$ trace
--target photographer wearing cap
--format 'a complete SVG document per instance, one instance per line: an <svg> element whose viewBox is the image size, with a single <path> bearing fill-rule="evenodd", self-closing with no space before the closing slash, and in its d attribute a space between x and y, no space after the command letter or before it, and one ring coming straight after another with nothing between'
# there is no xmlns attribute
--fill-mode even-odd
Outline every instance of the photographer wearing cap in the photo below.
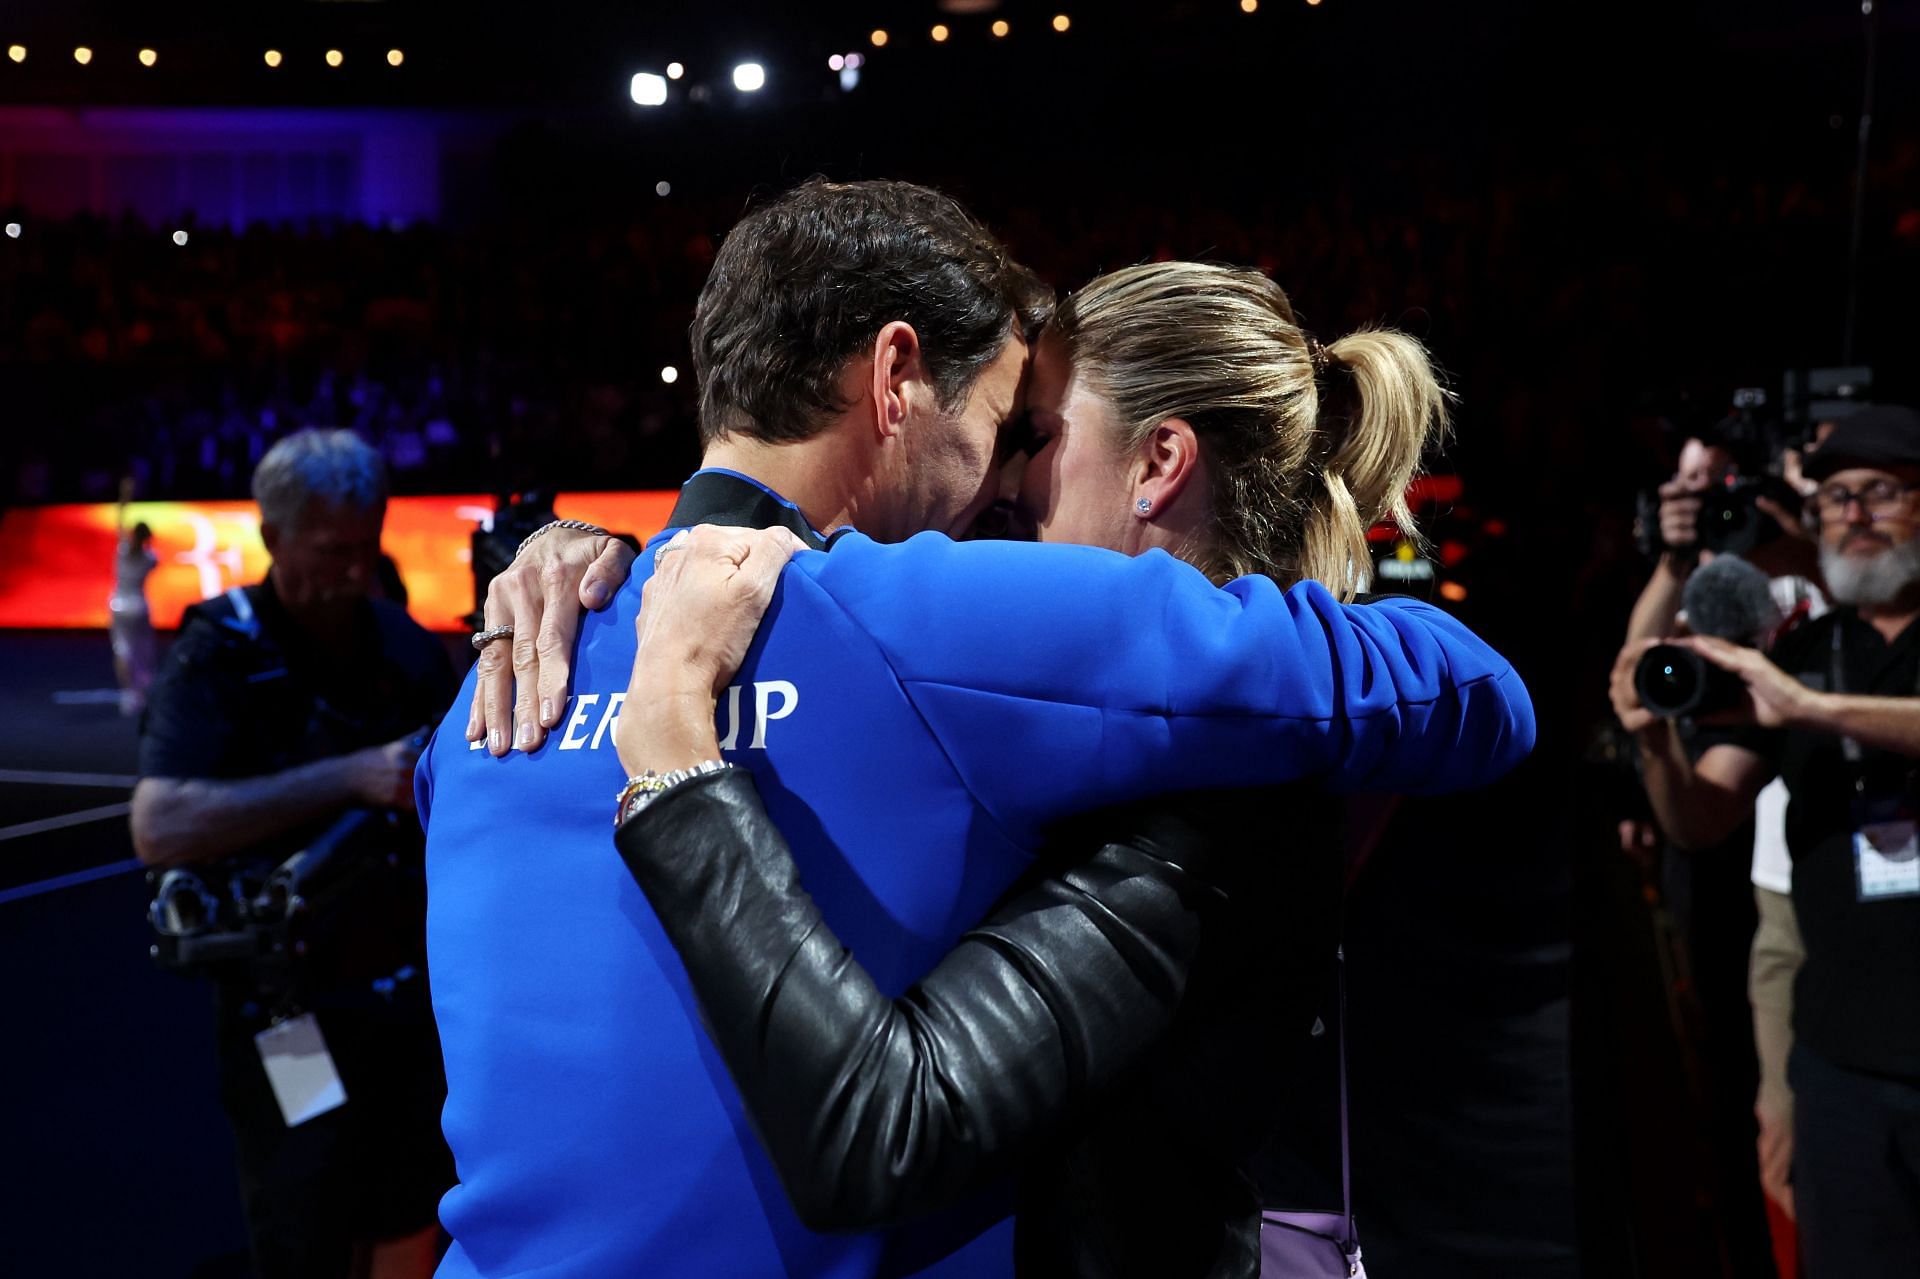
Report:
<svg viewBox="0 0 1920 1279"><path fill-rule="evenodd" d="M1780 639L1771 655L1706 636L1673 642L1739 681L1731 717L1750 727L1690 760L1673 717L1648 710L1634 672L1653 641L1630 642L1614 669L1614 708L1637 741L1650 800L1661 825L1681 847L1702 848L1723 838L1747 818L1761 789L1777 773L1792 795L1787 822L1793 896L1807 955L1796 985L1790 1078L1795 1092L1793 1191L1811 1278L1909 1275L1920 1250L1920 813L1920 626L1920 419L1910 408L1880 407L1844 419L1803 470L1818 486L1807 506L1817 524L1822 573L1839 608Z"/></svg>
<svg viewBox="0 0 1920 1279"><path fill-rule="evenodd" d="M388 489L380 456L348 431L302 431L279 442L262 460L251 481L272 566L265 580L191 608L148 702L131 817L134 847L160 885L152 914L162 964L215 979L222 1101L231 1122L254 1259L261 1279L428 1276L438 1256L437 1201L454 1176L437 1124L445 1089L424 978L424 882L412 798L412 772L428 725L444 713L456 686L444 649L394 604L372 598Z"/></svg>

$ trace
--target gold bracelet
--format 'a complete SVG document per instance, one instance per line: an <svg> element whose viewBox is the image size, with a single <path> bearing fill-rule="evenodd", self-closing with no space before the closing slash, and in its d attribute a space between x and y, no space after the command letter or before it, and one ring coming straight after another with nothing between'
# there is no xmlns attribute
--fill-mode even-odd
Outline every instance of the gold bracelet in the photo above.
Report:
<svg viewBox="0 0 1920 1279"><path fill-rule="evenodd" d="M731 767L726 761L717 759L700 762L688 768L660 774L650 770L630 777L616 797L616 813L614 821L616 829L645 808L670 788L682 782Z"/></svg>

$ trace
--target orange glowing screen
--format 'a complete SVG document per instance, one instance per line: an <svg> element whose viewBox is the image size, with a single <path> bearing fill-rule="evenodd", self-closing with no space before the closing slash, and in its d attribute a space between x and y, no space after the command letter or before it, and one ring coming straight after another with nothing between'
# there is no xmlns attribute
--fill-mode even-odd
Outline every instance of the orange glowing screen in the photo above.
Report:
<svg viewBox="0 0 1920 1279"><path fill-rule="evenodd" d="M99 504L15 509L0 517L0 628L105 629L113 584L117 531L115 506ZM176 629L185 607L233 587L260 581L269 563L258 533L257 508L250 502L136 503L127 508L127 523L146 522L153 531L158 566L146 582L153 623L160 629ZM473 607L470 538L476 526L492 517L492 498L473 495L393 498L389 505L382 542L408 588L410 613L426 629L447 632L465 631L462 617ZM644 537L664 527L677 492L576 493L556 499L557 515Z"/></svg>

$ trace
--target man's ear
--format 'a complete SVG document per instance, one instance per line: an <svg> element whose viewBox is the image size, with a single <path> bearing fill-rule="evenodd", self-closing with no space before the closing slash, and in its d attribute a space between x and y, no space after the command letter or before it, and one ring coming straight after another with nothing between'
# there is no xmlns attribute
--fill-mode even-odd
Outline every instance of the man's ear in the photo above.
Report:
<svg viewBox="0 0 1920 1279"><path fill-rule="evenodd" d="M277 557L277 547L280 540L279 529L273 524L263 522L260 526L260 533L261 539L270 559Z"/></svg>
<svg viewBox="0 0 1920 1279"><path fill-rule="evenodd" d="M918 407L918 401L929 392L927 372L919 339L913 327L905 321L894 321L884 325L874 339L869 394L876 430L881 437L897 436L911 411Z"/></svg>
<svg viewBox="0 0 1920 1279"><path fill-rule="evenodd" d="M1142 443L1131 467L1132 510L1136 518L1149 519L1171 508L1190 484L1197 482L1202 470L1202 456L1196 433L1186 419L1170 418L1160 423Z"/></svg>

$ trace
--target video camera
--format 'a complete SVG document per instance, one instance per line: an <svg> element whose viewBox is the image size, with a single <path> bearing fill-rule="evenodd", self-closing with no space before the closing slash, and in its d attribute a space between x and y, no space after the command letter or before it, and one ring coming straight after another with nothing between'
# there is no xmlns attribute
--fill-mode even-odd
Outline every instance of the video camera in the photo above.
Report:
<svg viewBox="0 0 1920 1279"><path fill-rule="evenodd" d="M162 969L183 975L213 977L247 984L265 995L286 996L302 984L313 951L325 949L336 937L344 913L356 916L351 927L382 928L392 920L358 917L383 897L374 881L387 875L386 896L398 888L403 899L421 895L402 881L418 877L422 841L417 822L408 814L386 809L355 809L345 812L295 852L282 858L240 855L204 865L148 871L147 880L153 894L147 917L156 937L149 954ZM430 733L422 728L409 742L416 754L426 749Z"/></svg>
<svg viewBox="0 0 1920 1279"><path fill-rule="evenodd" d="M412 824L405 813L365 809L347 812L302 849L276 864L225 865L148 872L154 895L147 914L156 937L149 953L160 968L189 977L210 977L243 982L265 996L290 995L301 986L301 969L315 940L330 926L330 918L371 874L397 871L407 839L401 824Z"/></svg>

